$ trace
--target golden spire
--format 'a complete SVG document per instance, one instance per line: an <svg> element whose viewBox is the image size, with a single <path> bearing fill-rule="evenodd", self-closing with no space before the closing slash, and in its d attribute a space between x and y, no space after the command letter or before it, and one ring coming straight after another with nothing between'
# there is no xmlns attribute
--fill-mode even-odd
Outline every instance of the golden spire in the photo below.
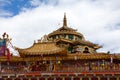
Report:
<svg viewBox="0 0 120 80"><path fill-rule="evenodd" d="M63 27L67 27L67 24L66 13L64 13L63 25Z"/></svg>

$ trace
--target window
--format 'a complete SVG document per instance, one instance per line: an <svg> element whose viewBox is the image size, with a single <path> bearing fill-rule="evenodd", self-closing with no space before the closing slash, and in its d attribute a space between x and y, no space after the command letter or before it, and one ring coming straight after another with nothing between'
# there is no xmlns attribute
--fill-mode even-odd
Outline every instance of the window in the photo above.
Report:
<svg viewBox="0 0 120 80"><path fill-rule="evenodd" d="M53 39L56 39L56 36L53 36Z"/></svg>
<svg viewBox="0 0 120 80"><path fill-rule="evenodd" d="M66 38L66 35L63 34L62 36L61 34L62 38Z"/></svg>
<svg viewBox="0 0 120 80"><path fill-rule="evenodd" d="M72 47L68 47L68 52L70 52L71 53L73 49Z"/></svg>
<svg viewBox="0 0 120 80"><path fill-rule="evenodd" d="M68 35L68 38L71 40L73 40L74 36L73 38L73 35Z"/></svg>
<svg viewBox="0 0 120 80"><path fill-rule="evenodd" d="M82 40L82 37L79 37L79 40Z"/></svg>
<svg viewBox="0 0 120 80"><path fill-rule="evenodd" d="M86 46L83 52L84 53L89 53L89 50Z"/></svg>

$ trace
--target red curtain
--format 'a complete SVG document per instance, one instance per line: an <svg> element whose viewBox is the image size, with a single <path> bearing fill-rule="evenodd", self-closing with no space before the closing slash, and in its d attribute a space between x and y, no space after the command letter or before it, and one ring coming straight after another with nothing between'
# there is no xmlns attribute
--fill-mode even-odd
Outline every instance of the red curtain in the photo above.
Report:
<svg viewBox="0 0 120 80"><path fill-rule="evenodd" d="M82 80L89 80L89 78L85 77L83 77Z"/></svg>
<svg viewBox="0 0 120 80"><path fill-rule="evenodd" d="M12 80L12 78L8 78L5 80Z"/></svg>
<svg viewBox="0 0 120 80"><path fill-rule="evenodd" d="M91 80L98 80L98 78L96 77L91 77Z"/></svg>
<svg viewBox="0 0 120 80"><path fill-rule="evenodd" d="M40 77L39 80L45 80L45 78L44 77Z"/></svg>
<svg viewBox="0 0 120 80"><path fill-rule="evenodd" d="M100 80L107 80L107 77L101 77Z"/></svg>
<svg viewBox="0 0 120 80"><path fill-rule="evenodd" d="M23 80L30 80L27 78L23 78Z"/></svg>
<svg viewBox="0 0 120 80"><path fill-rule="evenodd" d="M5 80L2 78L0 78L0 80Z"/></svg>
<svg viewBox="0 0 120 80"><path fill-rule="evenodd" d="M54 78L50 77L46 80L54 80Z"/></svg>
<svg viewBox="0 0 120 80"><path fill-rule="evenodd" d="M109 79L111 80L117 80L114 76Z"/></svg>
<svg viewBox="0 0 120 80"><path fill-rule="evenodd" d="M73 80L80 80L80 78L78 77L74 77Z"/></svg>
<svg viewBox="0 0 120 80"><path fill-rule="evenodd" d="M71 80L71 78L70 77L66 77L65 80Z"/></svg>
<svg viewBox="0 0 120 80"><path fill-rule="evenodd" d="M34 77L32 78L30 79L32 80L36 80L38 79Z"/></svg>
<svg viewBox="0 0 120 80"><path fill-rule="evenodd" d="M61 77L57 77L56 80L62 80L62 78Z"/></svg>
<svg viewBox="0 0 120 80"><path fill-rule="evenodd" d="M14 80L23 80L21 78L17 78Z"/></svg>

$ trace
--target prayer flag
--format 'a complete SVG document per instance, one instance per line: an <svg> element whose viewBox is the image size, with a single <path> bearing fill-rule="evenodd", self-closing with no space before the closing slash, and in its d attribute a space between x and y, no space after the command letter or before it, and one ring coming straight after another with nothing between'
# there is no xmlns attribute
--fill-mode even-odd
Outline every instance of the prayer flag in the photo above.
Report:
<svg viewBox="0 0 120 80"><path fill-rule="evenodd" d="M0 39L0 56L4 56L5 54L6 44L6 40L4 39Z"/></svg>

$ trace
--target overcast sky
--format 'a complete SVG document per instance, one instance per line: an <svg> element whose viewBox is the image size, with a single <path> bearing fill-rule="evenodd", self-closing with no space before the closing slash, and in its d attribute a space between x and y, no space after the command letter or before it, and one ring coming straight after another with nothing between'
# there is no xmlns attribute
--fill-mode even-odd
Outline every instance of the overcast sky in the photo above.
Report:
<svg viewBox="0 0 120 80"><path fill-rule="evenodd" d="M105 52L109 51L112 53L120 53L120 0L0 0L0 33L1 37L4 32L8 33L11 38L12 38L12 42L13 46L16 46L21 48L25 48L31 46L34 42L34 40L36 40L40 39L43 35L48 34L54 30L55 30L62 26L62 22L64 14L64 12L66 12L68 24L68 26L78 30L81 33L85 36L86 40L88 40L92 42L103 46L103 48L99 49L99 52Z"/></svg>

